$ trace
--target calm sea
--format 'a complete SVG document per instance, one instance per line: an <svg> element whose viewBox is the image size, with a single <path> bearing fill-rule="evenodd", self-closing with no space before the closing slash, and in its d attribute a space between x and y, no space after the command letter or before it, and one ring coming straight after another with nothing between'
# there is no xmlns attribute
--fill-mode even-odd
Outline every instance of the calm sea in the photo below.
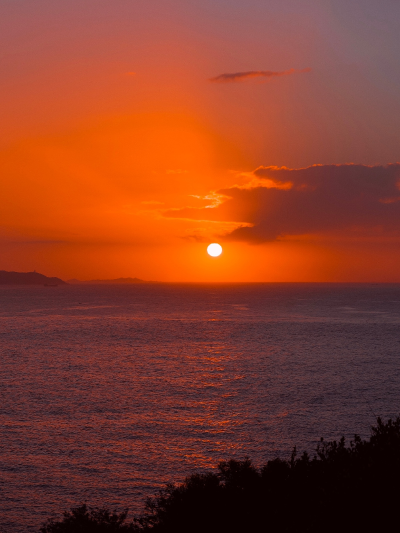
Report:
<svg viewBox="0 0 400 533"><path fill-rule="evenodd" d="M330 439L353 436L356 432L367 438L376 416L395 417L400 413L400 285L243 284L149 284L128 286L4 287L0 289L0 500L1 526L4 531L34 531L48 518L80 502L140 511L145 498L170 481L180 482L192 471L214 468L221 459L251 457L257 465L277 456L288 458L294 446L312 452L321 436Z"/></svg>

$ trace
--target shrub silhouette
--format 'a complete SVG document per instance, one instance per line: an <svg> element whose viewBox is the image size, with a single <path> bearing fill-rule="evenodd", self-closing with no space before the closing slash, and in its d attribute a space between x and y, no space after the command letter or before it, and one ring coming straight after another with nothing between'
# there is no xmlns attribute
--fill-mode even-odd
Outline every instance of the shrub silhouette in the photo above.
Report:
<svg viewBox="0 0 400 533"><path fill-rule="evenodd" d="M125 533L133 531L133 524L125 524L128 512L128 509L120 513L115 511L111 512L104 508L93 508L89 507L85 504L63 513L63 519L60 521L48 520L47 523L40 528L41 533Z"/></svg>
<svg viewBox="0 0 400 533"><path fill-rule="evenodd" d="M289 461L278 459L270 461L261 469L257 469L248 458L242 461L232 460L220 463L216 472L190 475L181 485L170 484L156 496L147 500L143 515L134 517L131 523L125 524L126 514L111 514L104 510L90 510L84 506L65 513L62 522L50 522L42 529L42 533L101 533L131 531L137 533L267 533L361 532L400 531L400 522L396 513L400 500L400 418L383 423L379 418L369 440L363 441L358 435L346 446L345 439L329 442L321 440L312 460L306 452L298 459L295 448Z"/></svg>

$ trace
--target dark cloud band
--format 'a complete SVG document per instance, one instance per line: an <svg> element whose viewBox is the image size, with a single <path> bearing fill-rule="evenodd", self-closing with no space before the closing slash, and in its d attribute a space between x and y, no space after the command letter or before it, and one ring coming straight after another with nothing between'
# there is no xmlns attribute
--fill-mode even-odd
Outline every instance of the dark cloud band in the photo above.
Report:
<svg viewBox="0 0 400 533"><path fill-rule="evenodd" d="M218 191L218 193L228 199L213 209L187 209L166 213L164 215L189 219L222 221L236 221L239 227L225 237L231 240L254 242L266 242L289 236L328 233L360 235L364 237L372 234L391 235L400 235L400 162L386 166L344 165L317 165L302 169L294 169L270 167L261 167L254 171L255 185L247 188L236 186Z"/></svg>
<svg viewBox="0 0 400 533"><path fill-rule="evenodd" d="M252 71L232 73L226 73L212 78L208 81L219 83L227 83L243 81L249 79L262 77L265 78L269 78L285 76L297 73L304 73L311 72L311 68L308 68L300 70L294 69L293 68L285 71Z"/></svg>

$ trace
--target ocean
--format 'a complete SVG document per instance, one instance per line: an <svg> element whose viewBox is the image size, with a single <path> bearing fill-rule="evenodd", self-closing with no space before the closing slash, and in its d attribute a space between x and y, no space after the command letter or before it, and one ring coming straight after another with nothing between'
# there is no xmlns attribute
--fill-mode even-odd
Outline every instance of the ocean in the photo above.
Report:
<svg viewBox="0 0 400 533"><path fill-rule="evenodd" d="M366 438L379 415L385 420L400 415L400 284L137 284L133 285L75 285L52 287L0 287L0 531L37 531L46 519L83 502L140 512L146 499L169 482L179 482L193 472L215 468L220 460L249 457L259 466L276 457L289 458L293 448L313 453L320 439L352 438L355 432Z"/></svg>

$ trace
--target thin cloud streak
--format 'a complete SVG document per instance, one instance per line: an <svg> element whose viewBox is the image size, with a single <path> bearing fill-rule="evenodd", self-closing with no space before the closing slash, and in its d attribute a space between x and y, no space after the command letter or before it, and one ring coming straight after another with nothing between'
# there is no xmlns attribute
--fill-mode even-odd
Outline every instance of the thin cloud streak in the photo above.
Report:
<svg viewBox="0 0 400 533"><path fill-rule="evenodd" d="M252 71L232 73L226 73L209 79L209 81L216 83L228 83L244 81L244 80L261 77L265 78L280 77L289 75L297 73L307 73L311 72L312 68L307 68L299 70L292 68L285 71Z"/></svg>

